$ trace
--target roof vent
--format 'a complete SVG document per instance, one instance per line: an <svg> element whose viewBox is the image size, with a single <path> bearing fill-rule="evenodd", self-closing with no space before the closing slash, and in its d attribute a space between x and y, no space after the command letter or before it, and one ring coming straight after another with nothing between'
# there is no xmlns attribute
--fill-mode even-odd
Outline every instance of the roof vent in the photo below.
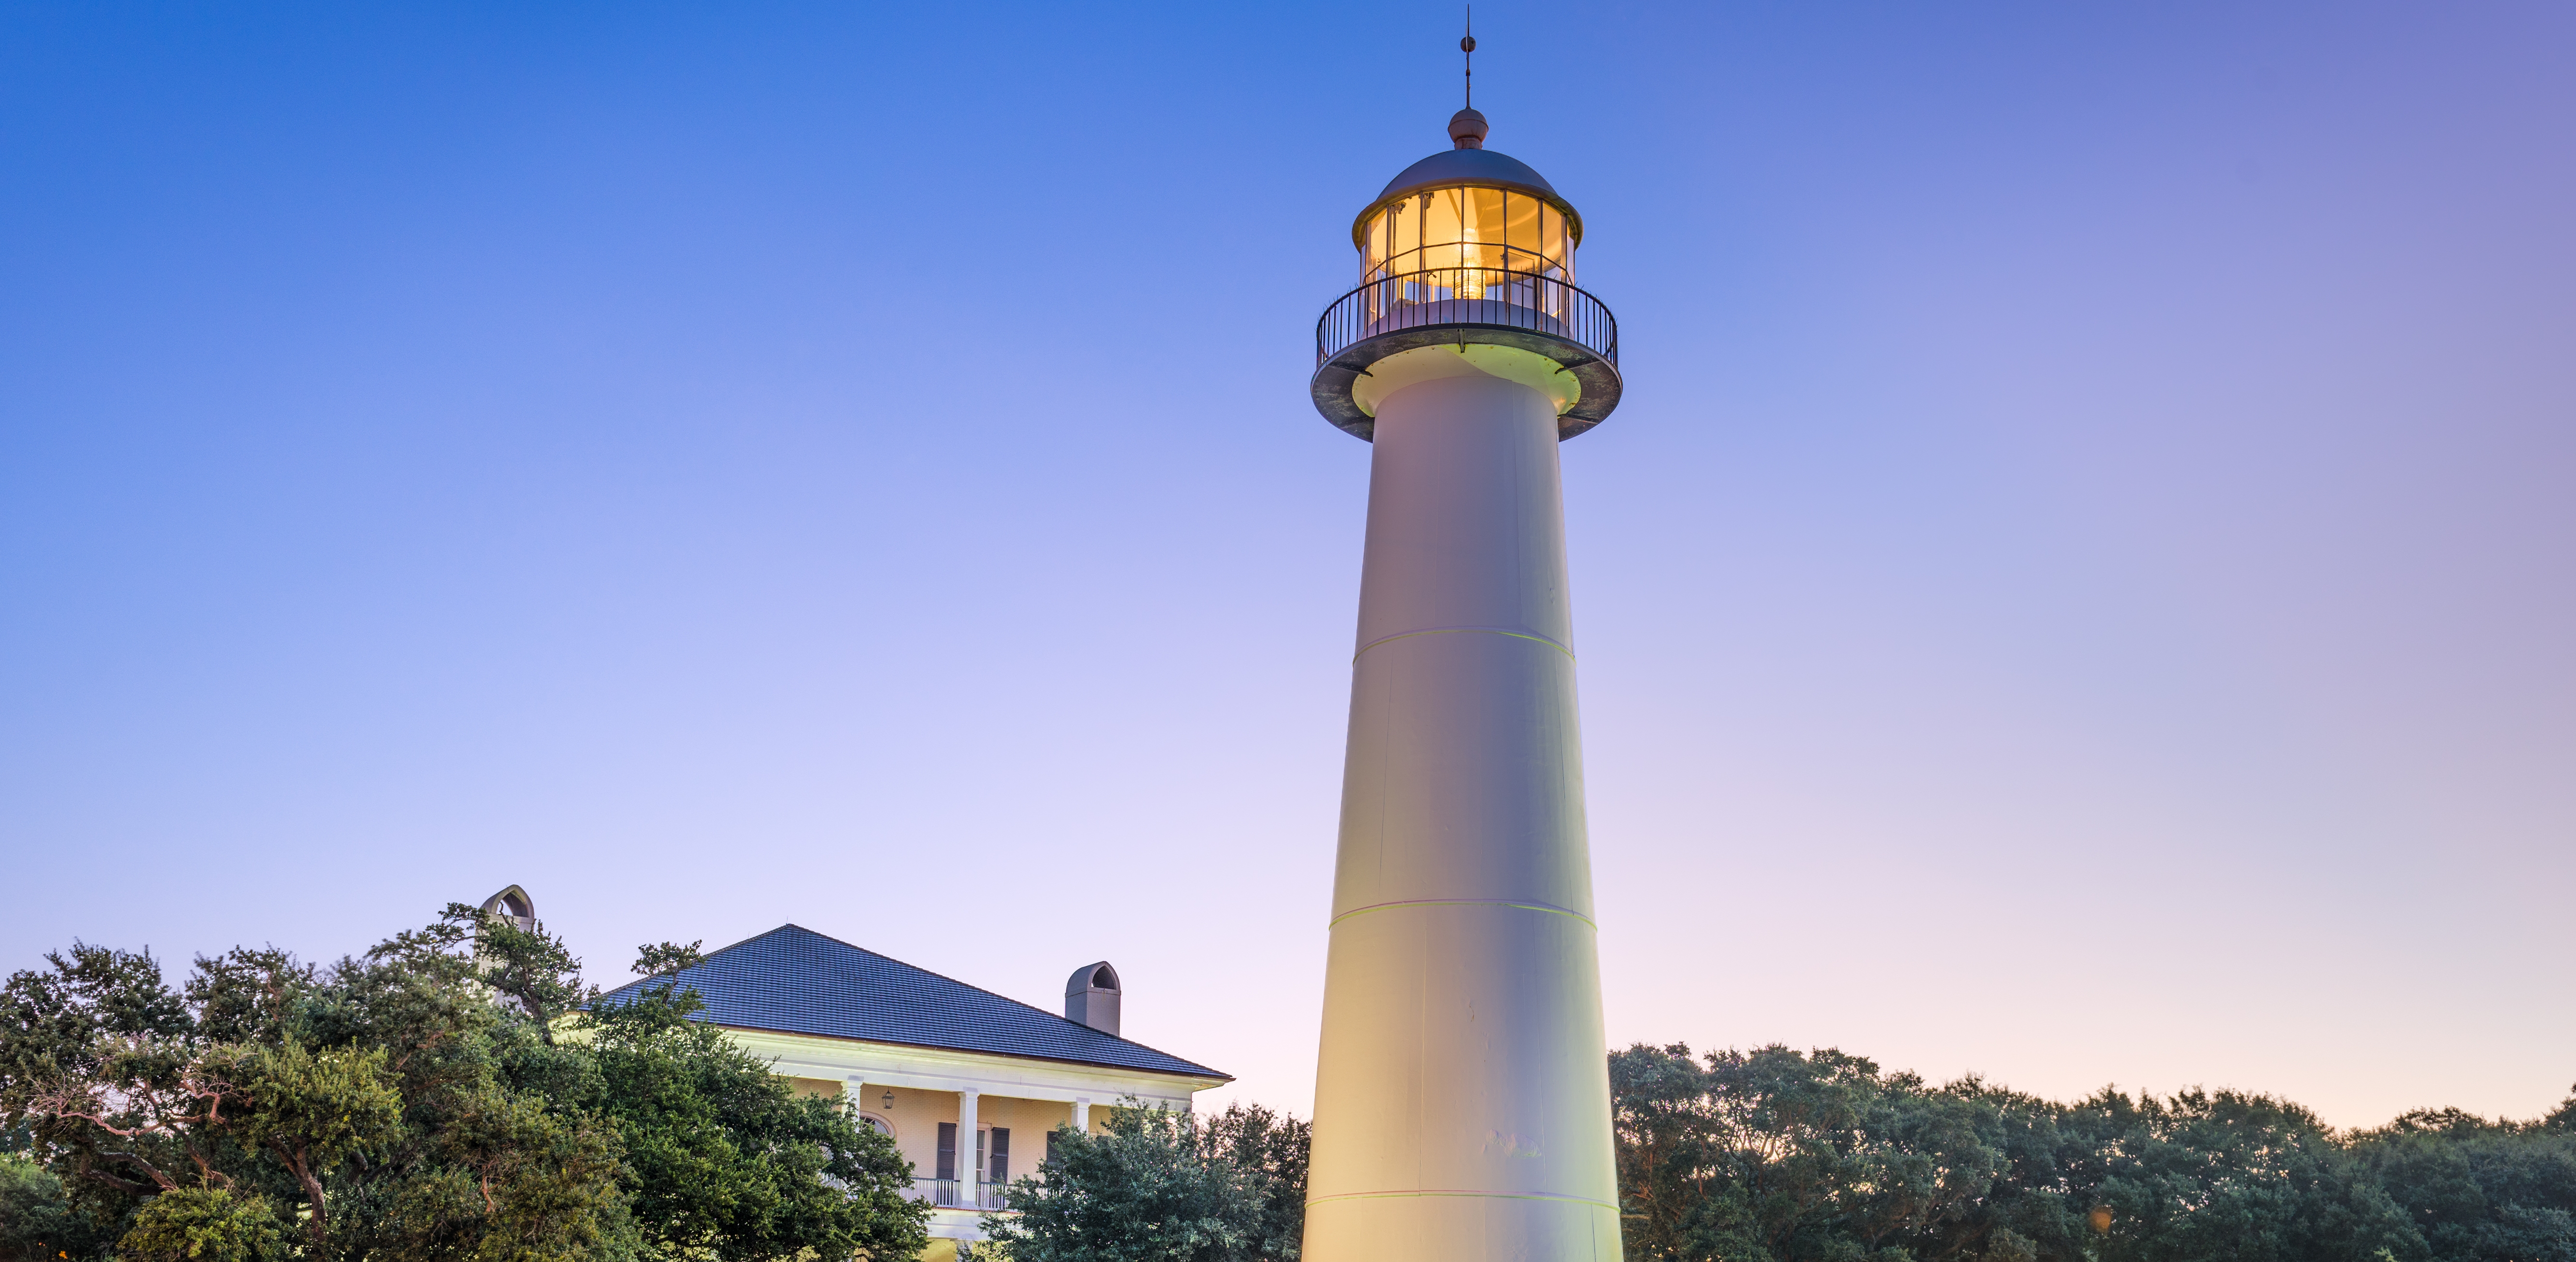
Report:
<svg viewBox="0 0 2576 1262"><path fill-rule="evenodd" d="M1118 975L1108 962L1100 961L1075 970L1068 980L1065 992L1067 1018L1112 1036L1118 1036L1120 1031L1120 1008L1122 991Z"/></svg>
<svg viewBox="0 0 2576 1262"><path fill-rule="evenodd" d="M493 895L482 903L481 910L486 916L506 921L523 931L534 931L537 921L532 899L520 886L514 884Z"/></svg>

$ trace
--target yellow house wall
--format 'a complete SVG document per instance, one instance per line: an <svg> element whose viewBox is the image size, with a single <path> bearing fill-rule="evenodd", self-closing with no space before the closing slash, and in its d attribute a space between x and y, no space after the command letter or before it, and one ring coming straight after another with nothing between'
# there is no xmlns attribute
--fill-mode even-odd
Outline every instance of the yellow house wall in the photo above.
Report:
<svg viewBox="0 0 2576 1262"><path fill-rule="evenodd" d="M1009 1173L1014 1180L1034 1173L1044 1156L1047 1131L1070 1120L1074 1099L1090 1100L1091 1132L1100 1134L1108 1109L1131 1097L1156 1106L1186 1108L1192 1094L1221 1084L1222 1077L1150 1073L984 1053L953 1051L729 1027L726 1032L745 1050L769 1063L799 1094L832 1098L856 1086L855 1106L889 1125L898 1151L924 1180L936 1176L937 1124L957 1121L961 1089L978 1092L978 1125L1009 1127L1013 1143ZM926 1262L955 1262L958 1241L982 1239L980 1211L945 1207L932 1212ZM891 1108L883 1100L888 1091L895 1097Z"/></svg>
<svg viewBox="0 0 2576 1262"><path fill-rule="evenodd" d="M1070 1124L1071 1104L1048 1101L986 1096L979 1099L979 1122L984 1127L999 1126L1009 1128L1012 1148L1007 1174L1013 1181L1035 1173L1045 1154L1046 1133L1056 1127Z"/></svg>
<svg viewBox="0 0 2576 1262"><path fill-rule="evenodd" d="M863 1083L857 1097L863 1111L888 1122L899 1152L913 1164L918 1178L934 1178L937 1171L937 1133L939 1124L958 1121L959 1094ZM978 1130L1001 1126L1011 1131L1012 1149L1009 1171L1012 1180L1034 1173L1045 1152L1045 1134L1053 1128L1071 1123L1071 1104L981 1094L978 1099ZM890 1091L896 1100L890 1109L883 1100ZM1095 1109L1093 1131L1098 1133L1099 1111Z"/></svg>
<svg viewBox="0 0 2576 1262"><path fill-rule="evenodd" d="M912 1163L917 1178L928 1179L936 1176L937 1123L957 1121L960 1098L957 1093L905 1088L890 1088L880 1083L863 1083L857 1096L864 1111L889 1123L899 1152ZM883 1096L891 1089L896 1101L890 1109L883 1102Z"/></svg>

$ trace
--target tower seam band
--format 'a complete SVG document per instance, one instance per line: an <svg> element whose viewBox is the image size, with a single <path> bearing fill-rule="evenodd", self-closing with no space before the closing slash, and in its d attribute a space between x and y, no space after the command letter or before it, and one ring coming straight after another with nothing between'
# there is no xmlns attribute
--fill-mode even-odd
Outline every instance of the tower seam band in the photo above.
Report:
<svg viewBox="0 0 2576 1262"><path fill-rule="evenodd" d="M1571 1195L1536 1193L1513 1193L1453 1190L1410 1190L1400 1191L1347 1193L1311 1198L1305 1202L1309 1206L1344 1200L1413 1197L1461 1197L1528 1200L1580 1204L1616 1211L1617 1206L1609 1202Z"/></svg>
<svg viewBox="0 0 2576 1262"><path fill-rule="evenodd" d="M1360 907L1336 916L1328 923L1328 929L1348 918L1376 911L1410 907L1461 906L1493 906L1550 913L1571 917L1598 931L1597 923L1586 915L1564 908L1540 903L1504 900L1402 900Z"/></svg>
<svg viewBox="0 0 2576 1262"><path fill-rule="evenodd" d="M1352 660L1356 662L1360 656L1375 648L1396 640L1426 635L1461 633L1488 633L1529 640L1551 647L1572 659L1576 656L1570 648L1548 637L1498 628L1484 627L1448 627L1424 629L1384 636L1365 645L1356 651Z"/></svg>

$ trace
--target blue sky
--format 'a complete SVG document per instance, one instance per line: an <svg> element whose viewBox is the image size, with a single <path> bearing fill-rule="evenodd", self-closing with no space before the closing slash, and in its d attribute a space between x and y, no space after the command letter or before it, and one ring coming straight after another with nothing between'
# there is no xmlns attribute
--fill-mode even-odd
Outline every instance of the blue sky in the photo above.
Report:
<svg viewBox="0 0 2576 1262"><path fill-rule="evenodd" d="M1439 147L1458 92L1452 6L20 5L0 14L0 732L1 968L78 938L187 954L261 940L327 958L517 881L608 982L644 940L734 941L790 920L1041 1005L1086 960L1119 964L1132 1035L1239 1075L1235 1093L1305 1111L1311 1078L1367 456L1306 402L1314 315L1355 279L1349 219L1394 171ZM2574 14L2556 5L1602 5L1480 4L1477 92L1497 149L1534 164L1585 212L1581 280L1619 313L1628 392L1616 418L1564 449L1609 1023L1615 1041L1835 1045L1938 1078L1972 1071L2042 1094L2201 1084L2278 1091L2355 1126L2424 1104L2533 1115L2576 1081L2564 891L2576 876L2576 211Z"/></svg>

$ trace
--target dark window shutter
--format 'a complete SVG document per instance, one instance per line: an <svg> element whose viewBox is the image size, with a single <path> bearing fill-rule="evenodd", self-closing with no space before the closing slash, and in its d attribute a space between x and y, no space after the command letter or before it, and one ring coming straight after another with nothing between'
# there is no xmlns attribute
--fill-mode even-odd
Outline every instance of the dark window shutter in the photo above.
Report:
<svg viewBox="0 0 2576 1262"><path fill-rule="evenodd" d="M994 1184L1006 1184L1009 1180L1008 1171L1010 1144L1010 1131L1006 1128L997 1126L991 1128L991 1148L989 1179Z"/></svg>
<svg viewBox="0 0 2576 1262"><path fill-rule="evenodd" d="M938 1123L936 1170L935 1178L949 1181L957 1177L957 1124L952 1122Z"/></svg>

